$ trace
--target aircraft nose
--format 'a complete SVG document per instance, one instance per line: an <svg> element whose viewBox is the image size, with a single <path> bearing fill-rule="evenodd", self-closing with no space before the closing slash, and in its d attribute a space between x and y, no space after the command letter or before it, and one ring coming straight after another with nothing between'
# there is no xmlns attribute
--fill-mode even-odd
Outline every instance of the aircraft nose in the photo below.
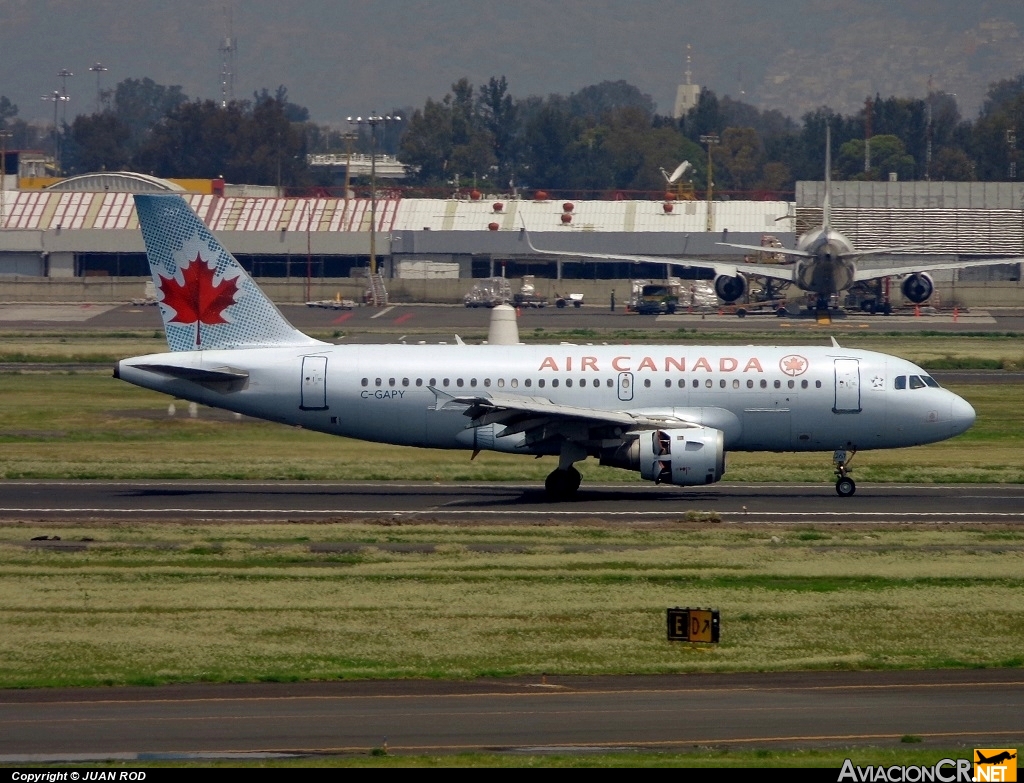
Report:
<svg viewBox="0 0 1024 783"><path fill-rule="evenodd" d="M961 434L970 428L976 420L976 413L972 405L961 397L954 395L951 407L951 421L953 428L955 434Z"/></svg>

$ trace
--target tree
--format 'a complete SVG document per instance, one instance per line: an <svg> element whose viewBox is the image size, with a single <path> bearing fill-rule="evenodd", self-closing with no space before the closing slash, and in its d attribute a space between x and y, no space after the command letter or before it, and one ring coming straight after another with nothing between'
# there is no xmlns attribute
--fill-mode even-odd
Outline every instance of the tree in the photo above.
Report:
<svg viewBox="0 0 1024 783"><path fill-rule="evenodd" d="M836 168L847 178L856 180L887 181L891 173L896 173L899 179L913 179L915 175L916 163L913 157L907 152L903 142L899 137L889 134L884 134L871 137L871 168L864 172L865 144L864 139L853 139L842 145Z"/></svg>
<svg viewBox="0 0 1024 783"><path fill-rule="evenodd" d="M17 116L19 110L17 105L13 103L4 95L0 95L0 129L6 129L9 121Z"/></svg>
<svg viewBox="0 0 1024 783"><path fill-rule="evenodd" d="M67 174L79 174L104 170L114 171L128 169L130 165L130 153L129 148L130 130L112 111L105 111L99 114L76 116L70 127L62 158L62 164Z"/></svg>
<svg viewBox="0 0 1024 783"><path fill-rule="evenodd" d="M650 95L643 93L636 87L623 80L614 81L606 81L586 87L571 95L568 100L570 113L577 117L588 117L594 120L601 120L605 114L622 109L635 109L646 115L648 119L654 115L655 105Z"/></svg>
<svg viewBox="0 0 1024 783"><path fill-rule="evenodd" d="M116 85L113 92L112 110L118 121L129 129L128 145L132 153L142 145L147 134L158 122L176 108L188 100L179 85L167 86L161 85L148 78L140 79L126 79Z"/></svg>

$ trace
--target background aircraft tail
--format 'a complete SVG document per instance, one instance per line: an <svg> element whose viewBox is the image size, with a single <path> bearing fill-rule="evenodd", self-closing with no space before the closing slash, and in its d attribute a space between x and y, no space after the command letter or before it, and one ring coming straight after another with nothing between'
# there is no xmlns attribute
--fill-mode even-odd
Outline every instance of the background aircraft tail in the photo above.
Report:
<svg viewBox="0 0 1024 783"><path fill-rule="evenodd" d="M825 193L823 201L823 209L822 226L826 230L830 228L831 197L831 140L830 123L826 121L826 144L825 167Z"/></svg>
<svg viewBox="0 0 1024 783"><path fill-rule="evenodd" d="M149 263L160 306L169 347L173 351L183 351L322 344L295 329L245 272L234 257L224 248L180 195L137 194L134 198Z"/></svg>

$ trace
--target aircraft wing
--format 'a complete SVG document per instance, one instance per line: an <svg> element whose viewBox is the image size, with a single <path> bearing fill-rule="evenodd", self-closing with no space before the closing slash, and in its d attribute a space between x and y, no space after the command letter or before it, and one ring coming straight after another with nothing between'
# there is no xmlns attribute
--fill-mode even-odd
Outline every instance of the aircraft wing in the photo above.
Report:
<svg viewBox="0 0 1024 783"><path fill-rule="evenodd" d="M876 279L884 277L912 274L922 272L959 269L1003 264L1024 263L1024 256L983 259L939 264L918 263L884 268L874 268L868 269L858 268L854 280L857 282Z"/></svg>
<svg viewBox="0 0 1024 783"><path fill-rule="evenodd" d="M467 427L474 428L499 423L505 428L496 435L500 437L525 432L537 439L558 435L578 440L590 439L588 432L591 428L610 428L618 437L629 431L669 427L680 428L701 426L676 417L629 413L625 411L612 411L557 404L545 398L512 394L485 394L452 396L438 389L431 388L437 397L437 409L464 408L464 414L471 420ZM583 437L572 437L572 430Z"/></svg>
<svg viewBox="0 0 1024 783"><path fill-rule="evenodd" d="M766 264L730 263L721 263L698 258L682 257L673 258L669 257L638 255L591 253L547 250L536 248L526 234L527 245L536 253L545 255L604 261L640 263L673 264L702 269L711 269L716 276L734 277L738 274L767 277L794 283L793 267ZM757 246L729 245L734 247L772 253L781 253L789 255L805 255L791 251Z"/></svg>

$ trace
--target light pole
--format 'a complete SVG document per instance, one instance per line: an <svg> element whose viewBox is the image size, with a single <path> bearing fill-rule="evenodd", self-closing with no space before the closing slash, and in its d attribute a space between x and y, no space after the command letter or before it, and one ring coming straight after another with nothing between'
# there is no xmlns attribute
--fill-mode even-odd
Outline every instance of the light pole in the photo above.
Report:
<svg viewBox="0 0 1024 783"><path fill-rule="evenodd" d="M57 75L62 81L61 94L64 98L65 103L70 99L67 90L67 79L74 76L73 72L66 68L62 68ZM62 123L66 125L66 104L62 110L61 117Z"/></svg>
<svg viewBox="0 0 1024 783"><path fill-rule="evenodd" d="M713 213L712 209L713 189L713 177L712 146L720 143L720 137L716 134L702 134L700 137L700 142L706 144L708 149L707 190L707 215L706 230L709 232L713 231Z"/></svg>
<svg viewBox="0 0 1024 783"><path fill-rule="evenodd" d="M100 63L98 62L89 68L90 71L96 73L96 113L99 114L101 106L101 74L109 70L109 69Z"/></svg>
<svg viewBox="0 0 1024 783"><path fill-rule="evenodd" d="M47 96L42 96L40 100L53 102L54 106L53 136L54 138L54 156L55 172L59 177L61 170L58 137L58 105L62 102L66 102L70 100L68 96L62 95L60 91L54 90L53 93Z"/></svg>
<svg viewBox="0 0 1024 783"><path fill-rule="evenodd" d="M376 153L376 131L378 126L401 121L401 117L397 115L382 116L374 112L366 117L348 117L347 122L356 125L369 125L371 133L371 218L370 241L370 269L371 281L377 270L376 259L376 177L375 169Z"/></svg>

